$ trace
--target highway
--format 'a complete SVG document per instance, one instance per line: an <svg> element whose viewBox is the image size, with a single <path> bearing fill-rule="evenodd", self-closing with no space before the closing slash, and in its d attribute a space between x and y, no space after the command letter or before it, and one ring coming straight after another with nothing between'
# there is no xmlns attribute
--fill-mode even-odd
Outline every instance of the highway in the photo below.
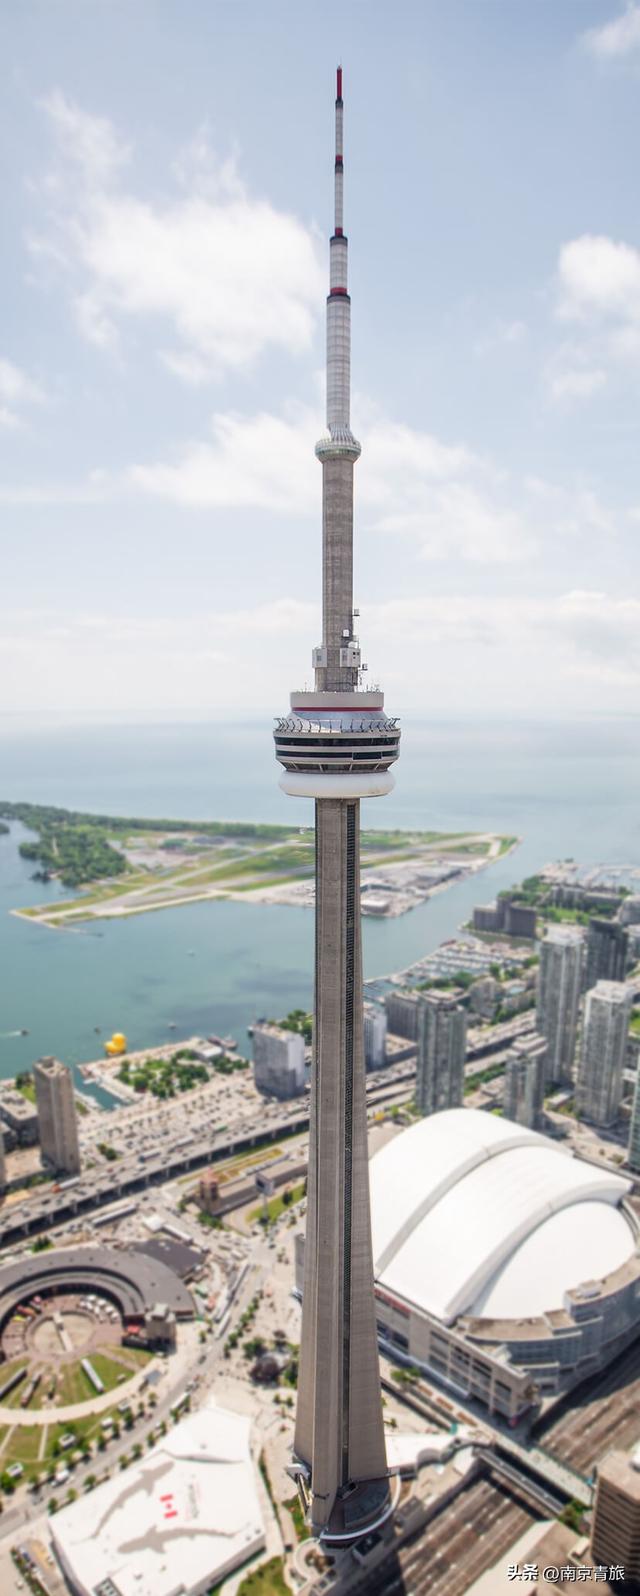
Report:
<svg viewBox="0 0 640 1596"><path fill-rule="evenodd" d="M286 1105L262 1101L232 1105L230 1122L214 1128L213 1117L220 1121L219 1082L213 1081L163 1108L136 1105L91 1117L91 1126L82 1133L83 1173L74 1180L40 1186L22 1200L5 1205L0 1216L0 1250L65 1221L86 1215L108 1203L249 1150L264 1147L309 1130L308 1096ZM410 1096L416 1066L400 1064L384 1071L384 1080L369 1077L367 1099L368 1106L405 1100ZM100 1141L113 1147L116 1156L106 1162L99 1150Z"/></svg>

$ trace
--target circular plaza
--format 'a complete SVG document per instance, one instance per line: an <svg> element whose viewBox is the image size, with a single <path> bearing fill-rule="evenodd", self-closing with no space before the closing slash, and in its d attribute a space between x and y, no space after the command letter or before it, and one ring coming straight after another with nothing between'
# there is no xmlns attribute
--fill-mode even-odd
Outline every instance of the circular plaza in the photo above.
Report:
<svg viewBox="0 0 640 1596"><path fill-rule="evenodd" d="M0 1411L6 1407L33 1415L44 1409L92 1409L110 1392L133 1381L178 1320L193 1317L192 1296L177 1275L163 1263L137 1252L96 1247L80 1247L66 1250L48 1250L0 1269Z"/></svg>

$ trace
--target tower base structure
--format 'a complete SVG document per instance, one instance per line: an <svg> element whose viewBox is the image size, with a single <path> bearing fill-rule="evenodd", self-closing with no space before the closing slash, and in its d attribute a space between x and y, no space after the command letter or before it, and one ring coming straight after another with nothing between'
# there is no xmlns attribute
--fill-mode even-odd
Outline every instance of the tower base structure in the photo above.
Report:
<svg viewBox="0 0 640 1596"><path fill-rule="evenodd" d="M348 1547L385 1524L396 1509L398 1498L398 1480L391 1481L385 1476L379 1479L357 1482L337 1495L328 1522L314 1532L326 1548ZM287 1471L295 1482L299 1498L305 1517L313 1525L313 1497L309 1472L305 1465L294 1461Z"/></svg>

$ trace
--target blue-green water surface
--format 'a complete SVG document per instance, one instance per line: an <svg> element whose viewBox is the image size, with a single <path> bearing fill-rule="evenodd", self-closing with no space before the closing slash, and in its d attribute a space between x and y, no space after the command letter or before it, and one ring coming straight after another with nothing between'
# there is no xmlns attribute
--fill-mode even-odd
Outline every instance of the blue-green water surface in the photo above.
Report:
<svg viewBox="0 0 640 1596"><path fill-rule="evenodd" d="M226 901L204 903L56 932L16 919L10 909L60 894L59 886L32 882L33 864L19 858L17 844L23 832L15 825L0 841L0 1076L8 1076L47 1052L73 1063L99 1056L104 1034L123 1029L132 1048L197 1033L233 1034L243 1044L247 1025L259 1015L276 1015L311 1001L313 917L309 910ZM365 975L398 970L454 933L474 905L553 858L572 856L583 862L640 862L640 746L637 721L622 718L565 724L451 722L405 723L395 792L365 807L362 824L450 830L490 829L523 837L518 853L397 920L364 921ZM280 794L268 723L43 729L9 717L0 722L0 797L139 816L254 820L312 823L311 806Z"/></svg>

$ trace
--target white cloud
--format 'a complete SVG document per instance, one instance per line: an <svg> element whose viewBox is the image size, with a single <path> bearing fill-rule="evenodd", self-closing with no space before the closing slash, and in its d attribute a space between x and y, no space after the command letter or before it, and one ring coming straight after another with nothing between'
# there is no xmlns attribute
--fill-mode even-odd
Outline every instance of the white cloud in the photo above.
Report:
<svg viewBox="0 0 640 1596"><path fill-rule="evenodd" d="M561 248L558 266L561 293L560 314L568 319L584 320L594 317L613 317L628 321L640 321L640 251L624 242L612 240L606 236L586 234L569 242Z"/></svg>
<svg viewBox="0 0 640 1596"><path fill-rule="evenodd" d="M44 264L63 257L74 278L74 307L82 334L100 347L114 346L128 319L147 319L161 331L161 357L172 372L188 382L251 364L269 344L298 356L310 346L325 287L316 237L300 220L251 195L239 177L234 159L217 160L203 135L178 166L176 192L163 199L143 200L123 184L128 152L109 121L88 115L57 91L45 103L57 149L57 162L45 185L50 217L48 230L30 243ZM166 348L167 332L176 338L176 348Z"/></svg>
<svg viewBox="0 0 640 1596"><path fill-rule="evenodd" d="M472 349L475 355L481 357L493 352L501 346L513 347L521 345L526 338L528 329L525 322L518 319L508 321L498 321L484 334L477 339Z"/></svg>
<svg viewBox="0 0 640 1596"><path fill-rule="evenodd" d="M546 374L551 398L556 401L585 400L603 387L612 373L633 372L640 367L640 250L630 244L601 235L585 234L566 243L559 253L557 276L557 317L566 324L573 323L576 332L570 342L563 343L548 364Z"/></svg>
<svg viewBox="0 0 640 1596"><path fill-rule="evenodd" d="M44 402L45 396L42 386L28 376L23 370L8 360L0 358L0 427L13 428L21 425L21 412L23 407Z"/></svg>
<svg viewBox="0 0 640 1596"><path fill-rule="evenodd" d="M97 468L77 482L66 481L20 484L0 483L0 505L29 508L96 504L104 502L107 497L116 498L121 490L118 481L101 468Z"/></svg>
<svg viewBox="0 0 640 1596"><path fill-rule="evenodd" d="M633 597L613 597L602 592L575 590L558 599L555 604L554 623L558 632L576 650L583 675L599 677L604 669L610 682L640 684L640 599Z"/></svg>
<svg viewBox="0 0 640 1596"><path fill-rule="evenodd" d="M297 414L280 417L264 412L248 418L233 414L215 414L211 424L211 439L190 443L182 450L175 464L138 465L132 468L131 477L134 483L145 491L175 503L192 507L252 507L294 514L314 510L319 490L319 468L313 456L312 441L322 431L318 417L300 407Z"/></svg>
<svg viewBox="0 0 640 1596"><path fill-rule="evenodd" d="M320 620L315 607L286 597L274 603L233 611L204 610L200 615L176 616L175 612L153 616L107 615L96 612L62 614L46 610L11 613L0 634L0 711L36 710L45 714L59 714L61 705L73 713L156 713L161 706L163 717L195 709L228 714L239 708L256 708L256 695L275 712L287 707L292 661L310 657L309 638L315 637Z"/></svg>
<svg viewBox="0 0 640 1596"><path fill-rule="evenodd" d="M498 475L492 467L462 445L446 445L432 435L370 415L368 425L360 429L366 465L357 470L356 489L360 516L371 530L404 534L415 540L424 559L460 558L481 562L520 560L533 552L535 530L505 500ZM213 417L211 438L187 444L174 462L134 466L130 478L143 491L191 508L256 507L290 515L317 512L320 472L312 454L312 441L323 431L320 414L299 405L280 417L264 412L252 417L218 414Z"/></svg>
<svg viewBox="0 0 640 1596"><path fill-rule="evenodd" d="M362 606L361 634L372 681L380 669L390 710L429 712L425 683L443 711L506 710L539 714L609 708L615 690L617 709L635 708L640 684L640 600L600 591L569 590L553 597L527 592L482 595L459 592L387 599ZM311 684L310 645L318 636L319 616L316 605L285 596L275 601L233 610L206 609L184 618L171 612L154 616L41 613L13 614L4 630L1 651L6 668L0 672L0 708L58 712L61 703L77 712L142 711L225 713L271 705L273 713L286 708L290 686Z"/></svg>
<svg viewBox="0 0 640 1596"><path fill-rule="evenodd" d="M589 708L611 704L611 687L629 691L629 704L635 708L640 677L640 600L600 592L574 590L551 598L519 593L502 596L459 594L396 600L366 608L363 625L377 661L384 663L390 637L395 638L392 665L401 690L406 693L406 683L433 679L444 691L447 701L458 706L485 702L512 703L532 709L561 709L571 702L584 709L584 685L589 683ZM385 667L383 673L391 685L393 679Z"/></svg>
<svg viewBox="0 0 640 1596"><path fill-rule="evenodd" d="M599 28L590 29L583 36L583 42L586 48L597 57L608 59L624 57L640 49L640 6L632 3L627 6L624 12Z"/></svg>
<svg viewBox="0 0 640 1596"><path fill-rule="evenodd" d="M587 399L605 385L607 378L606 371L600 367L589 367L581 362L579 351L574 351L568 358L558 357L552 364L549 374L549 387L552 398L557 401L567 401Z"/></svg>
<svg viewBox="0 0 640 1596"><path fill-rule="evenodd" d="M99 187L110 184L130 159L131 149L119 138L110 120L86 112L56 89L40 102L49 117L61 152L73 166L78 168L89 185ZM52 173L49 179L54 189L60 179Z"/></svg>

